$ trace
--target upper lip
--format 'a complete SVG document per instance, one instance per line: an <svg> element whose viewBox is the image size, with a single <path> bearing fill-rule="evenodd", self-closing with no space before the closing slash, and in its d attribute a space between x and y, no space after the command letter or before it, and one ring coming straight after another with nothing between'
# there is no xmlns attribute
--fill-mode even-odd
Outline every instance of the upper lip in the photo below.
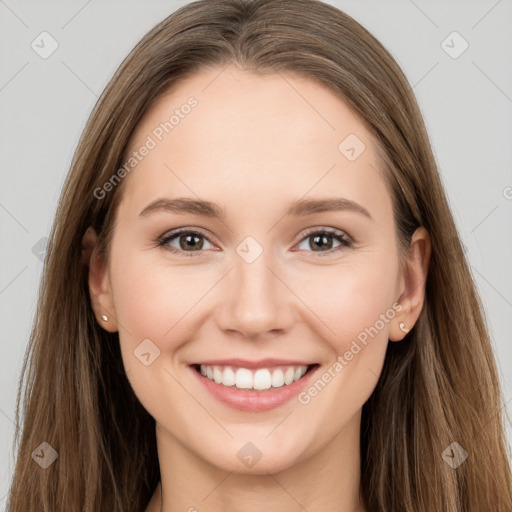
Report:
<svg viewBox="0 0 512 512"><path fill-rule="evenodd" d="M236 359L220 359L199 361L189 364L192 365L221 366L232 366L249 369L252 368L266 368L276 366L309 366L316 363L304 361L290 360L271 358L267 358L253 361L235 358Z"/></svg>

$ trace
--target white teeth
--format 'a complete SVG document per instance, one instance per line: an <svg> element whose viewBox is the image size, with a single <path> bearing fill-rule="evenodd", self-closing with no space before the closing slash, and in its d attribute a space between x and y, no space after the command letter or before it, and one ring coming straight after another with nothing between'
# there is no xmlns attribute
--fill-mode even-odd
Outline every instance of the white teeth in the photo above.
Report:
<svg viewBox="0 0 512 512"><path fill-rule="evenodd" d="M253 383L253 379L251 371L247 369L243 368L239 368L236 372L236 379L235 384L237 388L242 389L248 389L252 388Z"/></svg>
<svg viewBox="0 0 512 512"><path fill-rule="evenodd" d="M280 387L284 385L284 375L282 370L278 369L273 372L272 377L271 383L272 387Z"/></svg>
<svg viewBox="0 0 512 512"><path fill-rule="evenodd" d="M214 366L200 365L200 373L207 378L225 386L234 386L239 389L252 389L262 391L272 388L282 387L284 385L289 385L295 381L299 380L307 371L308 366L289 366L274 368L262 368L254 370L250 370L245 368L235 368L228 366Z"/></svg>
<svg viewBox="0 0 512 512"><path fill-rule="evenodd" d="M287 385L291 384L294 380L295 371L293 367L289 367L284 375L284 383Z"/></svg>
<svg viewBox="0 0 512 512"><path fill-rule="evenodd" d="M222 383L223 377L222 372L218 366L214 366L213 369L213 377L215 382L218 383Z"/></svg>
<svg viewBox="0 0 512 512"><path fill-rule="evenodd" d="M254 389L258 390L262 390L269 389L272 384L272 380L270 372L268 369L258 369L255 373L253 379L253 385Z"/></svg>
<svg viewBox="0 0 512 512"><path fill-rule="evenodd" d="M236 381L236 379L235 372L229 367L228 367L224 369L224 370L222 378L222 384L225 386L231 386L235 385Z"/></svg>

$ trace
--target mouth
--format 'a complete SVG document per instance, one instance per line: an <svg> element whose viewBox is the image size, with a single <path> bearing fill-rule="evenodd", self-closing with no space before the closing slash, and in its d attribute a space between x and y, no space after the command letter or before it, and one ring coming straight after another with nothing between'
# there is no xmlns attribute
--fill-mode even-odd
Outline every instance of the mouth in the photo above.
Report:
<svg viewBox="0 0 512 512"><path fill-rule="evenodd" d="M244 362L227 364L219 362L212 364L206 363L195 363L189 365L203 386L218 400L238 410L257 412L269 410L280 406L298 394L308 383L320 365L316 363L310 364L260 364Z"/></svg>

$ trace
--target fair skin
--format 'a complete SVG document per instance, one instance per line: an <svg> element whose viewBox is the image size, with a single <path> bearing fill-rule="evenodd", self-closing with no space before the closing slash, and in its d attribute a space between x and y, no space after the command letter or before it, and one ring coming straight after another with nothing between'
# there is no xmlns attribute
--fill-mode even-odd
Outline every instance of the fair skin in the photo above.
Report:
<svg viewBox="0 0 512 512"><path fill-rule="evenodd" d="M413 327L422 309L430 250L429 234L421 227L413 235L410 254L400 267L391 200L369 131L340 98L322 85L295 74L258 75L232 66L201 71L175 86L144 115L130 143L137 149L159 124L193 95L199 104L126 176L107 266L95 249L96 236L91 227L83 239L90 256L89 285L96 315L108 314L108 322L98 321L103 328L119 334L123 362L133 390L144 407L155 418L161 480L145 512L198 511L249 512L262 511L354 512L364 510L359 500L361 408L372 393L380 375L388 342L400 342L405 336L398 323ZM365 346L306 404L295 396L270 410L239 410L221 401L206 389L191 363L230 358L258 361L266 357L316 363L306 389L331 368L363 331L385 314L387 320ZM181 197L212 201L225 211L225 219L161 210L140 217L140 212L156 199ZM348 199L363 207L369 215L350 209L284 216L290 205L297 200L335 198ZM352 162L337 147L348 134L356 134L367 148ZM133 351L147 338L161 353L150 365L143 364ZM158 240L181 226L200 233L197 239L179 235L166 244L181 252L174 253L157 244ZM236 249L248 235L263 249L250 264ZM245 464L237 452L251 442L262 457L253 465ZM354 242L348 247L324 230L331 228L349 237ZM324 234L323 248L318 248L317 237L307 232ZM401 311L390 309L397 302Z"/></svg>

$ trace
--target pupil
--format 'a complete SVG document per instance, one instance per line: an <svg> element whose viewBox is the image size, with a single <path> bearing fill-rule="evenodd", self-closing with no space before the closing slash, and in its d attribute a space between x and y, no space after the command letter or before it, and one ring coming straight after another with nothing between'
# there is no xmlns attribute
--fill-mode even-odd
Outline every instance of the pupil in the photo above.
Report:
<svg viewBox="0 0 512 512"><path fill-rule="evenodd" d="M314 246L315 245L321 248L323 247L332 245L332 243L330 244L325 240L327 239L331 239L331 235L315 235L313 238L314 242Z"/></svg>
<svg viewBox="0 0 512 512"><path fill-rule="evenodd" d="M194 245L194 242L190 242L190 240L195 239L196 239L196 241L201 238L197 235L193 234L189 234L187 235L183 235L181 238L182 240L185 239L187 248L193 248L197 249L199 245L199 250L201 245L202 244L198 244Z"/></svg>

